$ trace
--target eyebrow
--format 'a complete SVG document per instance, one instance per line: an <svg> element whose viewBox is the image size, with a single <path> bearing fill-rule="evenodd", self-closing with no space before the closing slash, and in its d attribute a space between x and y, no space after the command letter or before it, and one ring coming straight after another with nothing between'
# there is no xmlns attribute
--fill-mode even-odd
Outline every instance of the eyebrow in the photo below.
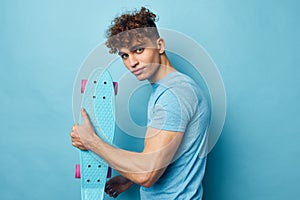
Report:
<svg viewBox="0 0 300 200"><path fill-rule="evenodd" d="M126 53L122 52L119 51L118 54L120 56L124 55Z"/></svg>
<svg viewBox="0 0 300 200"><path fill-rule="evenodd" d="M137 44L133 46L129 49L131 52L134 51L139 48L143 47L145 44L146 43L139 43L141 44Z"/></svg>
<svg viewBox="0 0 300 200"><path fill-rule="evenodd" d="M137 44L129 48L130 53L131 52L134 51L139 48L143 47L144 48L145 43L141 43ZM123 52L120 51L119 50L118 55L122 56L121 55L125 54L127 53Z"/></svg>

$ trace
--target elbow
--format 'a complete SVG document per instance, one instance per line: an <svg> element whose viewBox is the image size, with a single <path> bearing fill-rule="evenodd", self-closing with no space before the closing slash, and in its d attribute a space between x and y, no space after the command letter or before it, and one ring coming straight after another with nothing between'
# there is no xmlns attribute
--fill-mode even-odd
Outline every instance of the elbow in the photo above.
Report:
<svg viewBox="0 0 300 200"><path fill-rule="evenodd" d="M154 183L153 181L147 181L142 184L140 185L146 188L150 188Z"/></svg>
<svg viewBox="0 0 300 200"><path fill-rule="evenodd" d="M152 176L147 174L148 175L142 175L140 176L138 181L137 184L146 188L150 188L155 182L155 181Z"/></svg>
<svg viewBox="0 0 300 200"><path fill-rule="evenodd" d="M138 184L146 188L148 188L152 187L155 183L161 176L164 172L166 168L164 168L162 169L150 172L143 174L142 173L139 177L139 182Z"/></svg>

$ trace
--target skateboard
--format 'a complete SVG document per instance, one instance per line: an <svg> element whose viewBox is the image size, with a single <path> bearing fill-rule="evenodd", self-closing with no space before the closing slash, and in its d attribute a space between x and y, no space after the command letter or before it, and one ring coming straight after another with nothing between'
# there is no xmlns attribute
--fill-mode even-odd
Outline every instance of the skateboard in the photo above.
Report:
<svg viewBox="0 0 300 200"><path fill-rule="evenodd" d="M97 135L103 139L106 143L112 144L114 136L115 124L115 96L117 93L117 83L113 82L109 72L102 68L96 68L89 76L88 80L82 80L81 85L81 93L83 93L82 106L87 112ZM104 197L104 192L106 180L111 177L111 169L105 161L93 152L80 150L80 166L78 163L76 166L75 178L81 178L81 200L102 200ZM83 118L80 118L80 122L82 122Z"/></svg>

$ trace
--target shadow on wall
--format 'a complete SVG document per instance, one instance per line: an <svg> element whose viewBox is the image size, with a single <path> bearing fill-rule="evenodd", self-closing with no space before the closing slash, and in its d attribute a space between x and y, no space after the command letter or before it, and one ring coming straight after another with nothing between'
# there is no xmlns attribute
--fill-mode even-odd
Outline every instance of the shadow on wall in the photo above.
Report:
<svg viewBox="0 0 300 200"><path fill-rule="evenodd" d="M231 142L227 140L226 133L230 133L229 129L226 122L225 123L223 130L217 143L213 149L208 155L207 160L206 172L204 177L203 184L204 191L203 200L217 200L228 199L224 195L224 190L229 182L226 178L229 177L227 168L235 164L229 161L230 156L228 151L225 147L232 146Z"/></svg>

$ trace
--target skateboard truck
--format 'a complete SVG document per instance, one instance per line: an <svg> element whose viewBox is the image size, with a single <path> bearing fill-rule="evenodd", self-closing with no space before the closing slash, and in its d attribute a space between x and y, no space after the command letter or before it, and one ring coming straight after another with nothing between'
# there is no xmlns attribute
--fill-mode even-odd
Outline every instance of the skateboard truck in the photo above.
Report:
<svg viewBox="0 0 300 200"><path fill-rule="evenodd" d="M80 164L76 164L75 171L75 177L76 179L80 179L81 178L80 171ZM111 178L112 174L112 168L110 167L108 167L107 178Z"/></svg>
<svg viewBox="0 0 300 200"><path fill-rule="evenodd" d="M88 80L84 79L82 80L81 81L81 92L83 95L86 85L87 81ZM118 82L113 82L114 92L116 96L118 92Z"/></svg>

